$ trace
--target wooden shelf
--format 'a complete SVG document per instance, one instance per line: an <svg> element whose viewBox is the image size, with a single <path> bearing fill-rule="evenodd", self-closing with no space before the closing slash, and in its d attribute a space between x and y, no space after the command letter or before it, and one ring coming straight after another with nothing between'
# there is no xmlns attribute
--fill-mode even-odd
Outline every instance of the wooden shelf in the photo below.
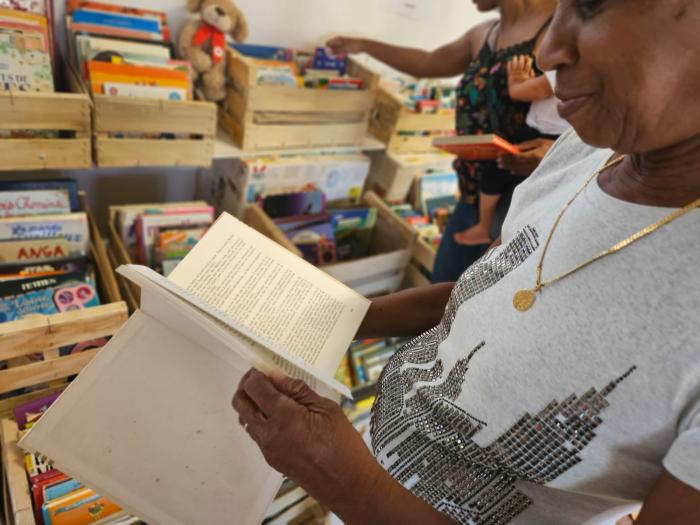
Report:
<svg viewBox="0 0 700 525"><path fill-rule="evenodd" d="M385 151L386 145L382 142L369 135L366 136L363 142L354 145L321 147L315 148L298 148L274 149L255 151L245 151L236 146L230 136L223 130L219 128L214 145L214 160L225 159L234 159L269 156L274 155L317 154L341 154L365 151Z"/></svg>

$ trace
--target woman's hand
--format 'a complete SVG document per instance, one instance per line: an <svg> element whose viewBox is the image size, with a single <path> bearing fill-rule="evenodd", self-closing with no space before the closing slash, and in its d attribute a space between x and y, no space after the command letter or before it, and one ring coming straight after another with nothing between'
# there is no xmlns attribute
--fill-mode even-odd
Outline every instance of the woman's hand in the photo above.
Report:
<svg viewBox="0 0 700 525"><path fill-rule="evenodd" d="M336 55L340 53L356 54L364 51L363 41L362 39L339 36L328 41L326 45Z"/></svg>
<svg viewBox="0 0 700 525"><path fill-rule="evenodd" d="M413 495L392 478L375 460L359 434L351 425L337 404L314 393L304 382L280 376L268 377L259 372L252 370L243 377L233 400L234 409L239 413L241 423L252 438L259 446L265 458L270 465L302 487L315 499L333 511L347 525L456 525L453 521Z"/></svg>
<svg viewBox="0 0 700 525"><path fill-rule="evenodd" d="M498 166L511 172L511 174L521 176L529 176L535 171L549 150L554 143L554 140L541 138L528 141L518 145L520 149L520 153L516 155L503 155L498 160Z"/></svg>
<svg viewBox="0 0 700 525"><path fill-rule="evenodd" d="M371 454L359 433L354 429L339 406L334 402L316 394L302 381L279 376L268 377L252 369L244 377L233 399L233 407L239 414L241 423L260 448L268 464L307 490L315 498L340 514L349 500L354 505L359 505L363 497L359 490L372 494L379 478L386 474Z"/></svg>

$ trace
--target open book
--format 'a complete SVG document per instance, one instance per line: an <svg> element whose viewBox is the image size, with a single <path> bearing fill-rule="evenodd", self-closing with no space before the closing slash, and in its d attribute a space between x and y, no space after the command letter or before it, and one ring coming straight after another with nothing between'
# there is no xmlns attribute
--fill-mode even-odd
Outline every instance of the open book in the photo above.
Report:
<svg viewBox="0 0 700 525"><path fill-rule="evenodd" d="M120 267L119 272L142 288L141 308L70 386L20 443L23 448L49 457L58 468L148 522L158 525L220 523L259 525L283 478L268 466L257 447L241 427L230 403L241 378L251 366L266 372L276 370L304 379L318 392L329 397L350 393L332 377L367 311L370 301L225 213L168 279L142 266Z"/></svg>
<svg viewBox="0 0 700 525"><path fill-rule="evenodd" d="M513 145L504 139L494 134L485 134L481 135L468 135L452 137L439 137L433 140L433 146L453 154L467 161L481 161L496 160L500 155L507 154L518 154L520 151L518 147Z"/></svg>

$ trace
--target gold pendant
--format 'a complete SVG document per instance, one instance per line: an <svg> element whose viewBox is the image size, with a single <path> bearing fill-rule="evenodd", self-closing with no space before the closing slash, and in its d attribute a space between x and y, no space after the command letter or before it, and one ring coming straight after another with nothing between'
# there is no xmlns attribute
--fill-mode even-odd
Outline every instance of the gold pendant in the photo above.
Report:
<svg viewBox="0 0 700 525"><path fill-rule="evenodd" d="M525 312L531 309L535 303L536 299L536 295L534 291L530 290L521 290L516 293L513 300L513 304L516 309L521 312Z"/></svg>

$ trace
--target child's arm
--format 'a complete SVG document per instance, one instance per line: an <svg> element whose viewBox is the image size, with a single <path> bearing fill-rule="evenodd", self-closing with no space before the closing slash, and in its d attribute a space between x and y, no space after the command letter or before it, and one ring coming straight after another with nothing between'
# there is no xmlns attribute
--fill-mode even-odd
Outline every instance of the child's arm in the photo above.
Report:
<svg viewBox="0 0 700 525"><path fill-rule="evenodd" d="M545 100L555 95L549 81L545 76L535 77L532 67L532 58L525 56L519 56L513 58L508 64L508 72L509 94L513 100L528 102L532 102Z"/></svg>

